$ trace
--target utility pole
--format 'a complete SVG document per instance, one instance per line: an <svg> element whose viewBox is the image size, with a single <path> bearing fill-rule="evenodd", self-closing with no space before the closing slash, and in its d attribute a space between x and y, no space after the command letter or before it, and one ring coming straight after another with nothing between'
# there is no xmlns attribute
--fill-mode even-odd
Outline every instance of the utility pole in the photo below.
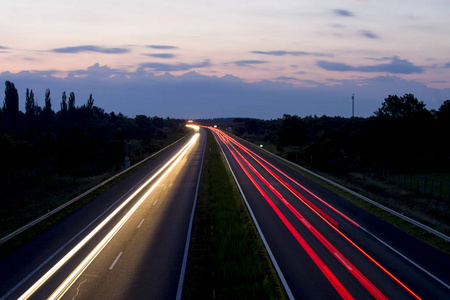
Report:
<svg viewBox="0 0 450 300"><path fill-rule="evenodd" d="M352 117L354 117L354 93L352 96Z"/></svg>

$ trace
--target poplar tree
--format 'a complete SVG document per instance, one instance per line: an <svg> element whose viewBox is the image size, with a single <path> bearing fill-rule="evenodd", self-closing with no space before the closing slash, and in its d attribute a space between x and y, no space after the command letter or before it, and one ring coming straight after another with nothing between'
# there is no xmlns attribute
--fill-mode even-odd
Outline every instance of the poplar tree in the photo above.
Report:
<svg viewBox="0 0 450 300"><path fill-rule="evenodd" d="M25 113L26 116L30 118L30 117L34 117L36 114L36 107L34 99L34 94L33 90L30 91L27 87L26 92Z"/></svg>
<svg viewBox="0 0 450 300"><path fill-rule="evenodd" d="M89 97L89 98L86 103L86 107L87 109L91 109L93 108L94 100L92 96L92 92Z"/></svg>
<svg viewBox="0 0 450 300"><path fill-rule="evenodd" d="M67 103L67 98L66 93L67 92L63 91L62 96L61 108L61 112L65 114L67 112L68 108Z"/></svg>
<svg viewBox="0 0 450 300"><path fill-rule="evenodd" d="M51 105L50 89L46 89L45 94L45 100L43 111L45 121L47 124L50 123L52 116L53 112L51 108L52 104Z"/></svg>
<svg viewBox="0 0 450 300"><path fill-rule="evenodd" d="M75 96L74 92L70 92L70 94L68 100L68 110L71 114L74 110L75 112Z"/></svg>
<svg viewBox="0 0 450 300"><path fill-rule="evenodd" d="M14 127L16 125L19 108L19 99L17 90L12 82L6 80L5 85L5 94L2 112L3 112L3 115L7 122L8 126Z"/></svg>

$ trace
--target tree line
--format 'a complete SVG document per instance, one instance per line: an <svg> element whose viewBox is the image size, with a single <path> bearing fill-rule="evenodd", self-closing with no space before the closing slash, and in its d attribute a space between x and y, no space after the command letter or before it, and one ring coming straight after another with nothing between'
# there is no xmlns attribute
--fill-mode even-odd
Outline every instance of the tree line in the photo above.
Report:
<svg viewBox="0 0 450 300"><path fill-rule="evenodd" d="M184 126L180 126L181 120L140 115L130 118L118 113L107 113L101 108L96 106L92 95L79 107L74 92L63 92L58 105L54 105L50 89L46 89L43 107L38 106L33 89L26 89L24 111L19 111L19 95L14 83L6 80L4 101L0 111L0 145L1 149L0 166L0 199L17 198L24 199L43 196L38 193L51 193L53 188L61 188L78 178L97 176L113 169L119 169L123 167L126 146L128 146L130 159L132 163L162 147L166 139L176 136L180 137L186 132ZM35 191L30 195L24 190L24 185Z"/></svg>
<svg viewBox="0 0 450 300"><path fill-rule="evenodd" d="M450 168L450 100L444 101L438 110L428 110L423 102L418 100L413 94L406 94L402 96L389 95L371 117L365 118L354 117L350 118L321 116L312 116L302 117L286 114L281 118L273 120L245 119L235 119L235 122L244 122L233 129L234 133L242 137L264 144L273 145L279 154L293 161L304 163L325 171L338 172L363 171L369 168L385 167L405 172L448 172Z"/></svg>

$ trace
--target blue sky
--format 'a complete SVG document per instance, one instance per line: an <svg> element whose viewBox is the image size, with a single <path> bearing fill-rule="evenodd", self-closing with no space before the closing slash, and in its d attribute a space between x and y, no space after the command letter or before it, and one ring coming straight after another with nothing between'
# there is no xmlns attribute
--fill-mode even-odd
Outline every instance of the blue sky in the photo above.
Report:
<svg viewBox="0 0 450 300"><path fill-rule="evenodd" d="M34 1L16 0L3 4L0 13L0 81L11 80L16 84L22 103L26 88L32 88L42 99L46 88L51 88L54 108L58 108L62 91L75 91L79 106L93 93L95 104L109 111L121 112L130 116L141 114L187 118L243 116L275 119L285 113L300 115L338 115L347 117L351 115L351 94L355 94L355 113L360 116L371 116L389 94L413 93L431 109L439 107L443 100L450 99L450 22L448 17L450 2L446 0L415 1L409 0L373 1L369 0L267 1L215 1L211 0L175 1L155 1L133 0L125 1Z"/></svg>

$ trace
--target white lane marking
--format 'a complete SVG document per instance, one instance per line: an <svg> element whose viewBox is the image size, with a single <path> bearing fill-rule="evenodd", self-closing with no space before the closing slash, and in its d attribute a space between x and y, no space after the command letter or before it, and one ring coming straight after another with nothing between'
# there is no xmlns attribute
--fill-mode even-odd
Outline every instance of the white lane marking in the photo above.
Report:
<svg viewBox="0 0 450 300"><path fill-rule="evenodd" d="M448 289L450 289L450 285L449 285L439 278L424 268L422 267L411 259L397 250L386 242L384 241L380 238L363 227L359 225L359 228L363 230L365 232L370 235L381 243L388 248L401 257L432 278L437 281L441 284Z"/></svg>
<svg viewBox="0 0 450 300"><path fill-rule="evenodd" d="M139 229L143 223L145 219L142 219L138 226L136 227Z"/></svg>
<svg viewBox="0 0 450 300"><path fill-rule="evenodd" d="M158 200L157 198L153 204L154 207L158 201Z"/></svg>
<svg viewBox="0 0 450 300"><path fill-rule="evenodd" d="M122 252L120 252L109 268L109 270L112 270L122 254L124 253Z"/></svg>

